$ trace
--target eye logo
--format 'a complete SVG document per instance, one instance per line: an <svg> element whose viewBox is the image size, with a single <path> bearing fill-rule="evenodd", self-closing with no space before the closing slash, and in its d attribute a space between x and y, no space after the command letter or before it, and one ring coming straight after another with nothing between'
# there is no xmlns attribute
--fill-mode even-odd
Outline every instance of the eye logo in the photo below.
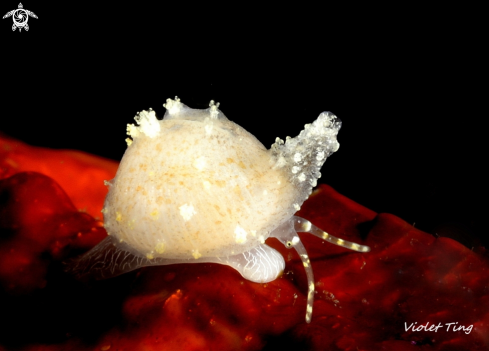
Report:
<svg viewBox="0 0 489 351"><path fill-rule="evenodd" d="M18 8L9 12L5 15L4 14L3 19L12 16L13 20L13 24L12 29L14 32L16 28L19 28L19 32L24 28L27 32L29 29L29 27L27 23L28 21L28 17L30 16L37 19L38 18L33 12L23 9L23 5L19 2Z"/></svg>

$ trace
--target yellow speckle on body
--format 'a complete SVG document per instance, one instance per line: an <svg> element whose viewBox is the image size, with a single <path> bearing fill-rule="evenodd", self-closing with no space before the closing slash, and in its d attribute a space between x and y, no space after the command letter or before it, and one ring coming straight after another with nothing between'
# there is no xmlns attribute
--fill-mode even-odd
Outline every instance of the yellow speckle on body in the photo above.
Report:
<svg viewBox="0 0 489 351"><path fill-rule="evenodd" d="M201 257L202 256L199 252L198 250L192 250L192 254L195 259L197 259Z"/></svg>
<svg viewBox="0 0 489 351"><path fill-rule="evenodd" d="M165 246L163 242L161 242L156 245L155 250L157 253L162 254L165 250Z"/></svg>
<svg viewBox="0 0 489 351"><path fill-rule="evenodd" d="M203 181L203 185L204 189L209 189L211 186L210 182L208 181Z"/></svg>
<svg viewBox="0 0 489 351"><path fill-rule="evenodd" d="M243 197L240 186L236 185L233 190L235 195L241 200L243 200Z"/></svg>
<svg viewBox="0 0 489 351"><path fill-rule="evenodd" d="M157 209L154 210L154 211L149 214L155 219L159 218L158 217L158 213L159 213Z"/></svg>
<svg viewBox="0 0 489 351"><path fill-rule="evenodd" d="M155 256L151 253L147 253L146 256L147 259L153 259L154 257Z"/></svg>
<svg viewBox="0 0 489 351"><path fill-rule="evenodd" d="M129 221L127 225L127 226L129 229L133 229L134 228L135 220L134 218L133 220Z"/></svg>
<svg viewBox="0 0 489 351"><path fill-rule="evenodd" d="M116 212L116 221L120 222L122 220L122 216L120 212Z"/></svg>

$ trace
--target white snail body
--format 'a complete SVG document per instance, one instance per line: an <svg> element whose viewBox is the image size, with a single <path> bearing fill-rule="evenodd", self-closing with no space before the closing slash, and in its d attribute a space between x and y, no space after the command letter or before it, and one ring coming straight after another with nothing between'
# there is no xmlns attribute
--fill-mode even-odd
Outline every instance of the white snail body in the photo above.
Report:
<svg viewBox="0 0 489 351"><path fill-rule="evenodd" d="M239 271L246 279L257 282L267 282L276 279L285 267L284 259L278 252L264 243L269 236L276 237L288 247L294 247L299 253L307 273L309 290L306 322L311 320L314 289L314 280L308 255L296 232L309 232L335 244L366 253L370 248L333 237L314 226L308 221L293 215L307 198L320 175L319 171L327 157L339 148L336 136L342 123L330 112L323 112L315 122L305 128L297 137L283 142L279 138L269 151L252 135L236 124L228 120L211 100L210 108L203 110L191 109L175 98L166 102L167 112L162 120L158 120L152 110L139 113L135 118L139 126L128 125L128 146L114 179L108 183L109 191L104 206L104 224L109 236L75 263L73 269L79 273L89 272L99 277L111 277L143 266L182 263L214 262L228 265Z"/></svg>

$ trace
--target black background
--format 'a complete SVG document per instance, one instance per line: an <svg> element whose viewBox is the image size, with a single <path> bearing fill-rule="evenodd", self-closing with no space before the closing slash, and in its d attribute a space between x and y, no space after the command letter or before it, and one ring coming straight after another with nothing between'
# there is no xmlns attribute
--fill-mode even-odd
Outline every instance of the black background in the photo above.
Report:
<svg viewBox="0 0 489 351"><path fill-rule="evenodd" d="M378 212L390 212L427 232L454 236L471 248L481 240L487 247L487 173L483 167L487 163L485 138L487 114L483 102L487 97L483 50L487 46L478 9L411 7L354 7L340 9L325 5L315 8L298 3L267 8L237 2L226 7L207 5L196 6L161 3L159 7L139 1L137 5L72 3L47 4L24 0L24 8L34 12L39 19L29 18L29 31L12 31L12 17L0 21L2 86L0 131L33 145L81 150L119 160L125 149L125 129L138 111L152 107L161 119L165 111L162 105L167 98L177 95L191 108L207 108L210 99L218 101L225 115L255 135L268 147L279 137L294 136L325 109L334 112L344 123L339 135L340 150L325 163L322 180L348 197ZM16 2L3 1L0 9L3 14L18 7Z"/></svg>

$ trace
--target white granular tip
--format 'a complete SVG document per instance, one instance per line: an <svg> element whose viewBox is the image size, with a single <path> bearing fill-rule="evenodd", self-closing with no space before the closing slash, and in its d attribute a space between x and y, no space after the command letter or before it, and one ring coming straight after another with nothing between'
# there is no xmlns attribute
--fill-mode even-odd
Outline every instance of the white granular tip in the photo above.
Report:
<svg viewBox="0 0 489 351"><path fill-rule="evenodd" d="M185 204L179 207L181 217L182 216L184 220L184 221L188 221L197 213L192 205L192 204Z"/></svg>

